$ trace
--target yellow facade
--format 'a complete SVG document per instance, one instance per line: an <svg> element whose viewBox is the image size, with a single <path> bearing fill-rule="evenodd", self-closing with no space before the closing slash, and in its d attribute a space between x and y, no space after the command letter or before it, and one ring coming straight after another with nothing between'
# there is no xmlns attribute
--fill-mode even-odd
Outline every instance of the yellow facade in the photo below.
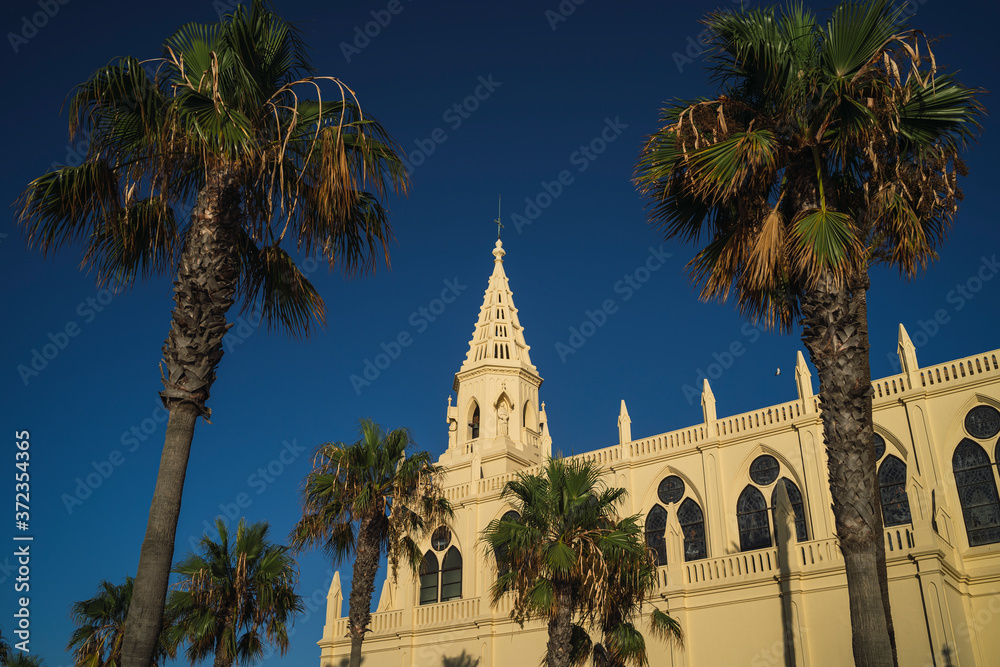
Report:
<svg viewBox="0 0 1000 667"><path fill-rule="evenodd" d="M576 456L603 465L606 483L630 490L623 512L646 515L650 542L663 557L655 603L679 621L686 635L683 649L648 640L652 665L693 666L852 665L846 578L834 531L818 403L801 353L796 368L797 400L718 419L710 386L704 382L702 424L633 440L627 410L622 402L617 445ZM879 462L889 526L885 531L891 604L901 667L1000 665L1000 527L990 529L993 508L988 481L997 494L1000 417L1000 349L921 369L902 325L898 350L903 373L873 382L875 431L885 443ZM535 667L544 651L546 628L539 622L521 628L509 620L509 602L491 609L487 590L495 577L477 542L481 529L509 509L499 498L502 487L518 471L531 469L551 454L552 440L539 390L542 380L531 360L503 267L504 250L498 240L493 271L467 357L455 379L456 400L447 407L448 448L439 460L449 471L442 484L457 511L449 540L425 547L443 572L421 578L401 569L397 583L386 581L363 648L364 667ZM321 667L346 665L349 651L339 574L331 586L321 652ZM690 521L701 511L702 525Z"/></svg>

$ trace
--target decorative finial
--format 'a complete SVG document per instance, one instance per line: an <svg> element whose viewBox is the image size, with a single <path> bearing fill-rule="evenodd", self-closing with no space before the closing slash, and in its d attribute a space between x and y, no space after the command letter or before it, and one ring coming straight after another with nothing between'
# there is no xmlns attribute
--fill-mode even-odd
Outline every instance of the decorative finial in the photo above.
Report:
<svg viewBox="0 0 1000 667"><path fill-rule="evenodd" d="M497 239L500 240L501 236L501 230L504 226L501 220L501 197L502 196L498 195L498 218L494 221L498 226L498 235Z"/></svg>

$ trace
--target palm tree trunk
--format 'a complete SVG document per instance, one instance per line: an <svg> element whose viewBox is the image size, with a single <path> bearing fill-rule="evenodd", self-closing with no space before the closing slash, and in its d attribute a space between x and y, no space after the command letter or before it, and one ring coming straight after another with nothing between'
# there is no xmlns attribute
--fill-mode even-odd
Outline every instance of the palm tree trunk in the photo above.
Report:
<svg viewBox="0 0 1000 667"><path fill-rule="evenodd" d="M888 604L882 600L883 584L879 572L880 564L884 571L884 551L880 562L879 550L883 537L873 449L871 445L871 391L868 342L863 298L858 299L849 287L839 287L828 273L815 290L810 290L802 299L803 341L817 370L820 381L820 400L836 531L845 560L855 663L857 667L894 667L894 654L887 617Z"/></svg>
<svg viewBox="0 0 1000 667"><path fill-rule="evenodd" d="M885 540L880 538L877 543L877 569L880 585L880 590L892 652L894 666L898 666L898 657L888 587ZM866 350L870 351L866 296L870 281L866 270L853 278L852 293L857 304L858 326L857 337ZM875 512L877 522L876 534L884 536L884 529L882 512ZM868 394L866 403L867 415L867 423L872 424L872 394ZM871 378L870 363L870 355L865 355L864 371L867 377ZM878 495L877 459L872 468L875 478L873 483ZM874 452L873 432L865 434L869 446ZM881 499L877 498L880 507Z"/></svg>
<svg viewBox="0 0 1000 667"><path fill-rule="evenodd" d="M572 584L568 582L553 582L556 611L550 618L548 624L548 634L547 651L548 667L569 667L571 654L573 604L572 603Z"/></svg>
<svg viewBox="0 0 1000 667"><path fill-rule="evenodd" d="M124 634L122 656L123 667L150 667L153 663L161 628L186 470L196 419L211 414L205 405L215 378L215 370L223 354L222 339L227 329L226 314L233 302L238 274L235 231L240 211L238 191L230 174L221 172L211 175L199 194L197 205L191 213L191 224L178 267L171 329L163 349L166 374L161 396L170 413L167 425L160 466L135 579L134 590Z"/></svg>
<svg viewBox="0 0 1000 667"><path fill-rule="evenodd" d="M375 580L380 558L380 552L377 526L374 520L367 518L361 521L358 534L357 548L353 570L349 603L349 633L351 641L351 650L349 667L359 667L361 663L361 649L371 617L370 610Z"/></svg>

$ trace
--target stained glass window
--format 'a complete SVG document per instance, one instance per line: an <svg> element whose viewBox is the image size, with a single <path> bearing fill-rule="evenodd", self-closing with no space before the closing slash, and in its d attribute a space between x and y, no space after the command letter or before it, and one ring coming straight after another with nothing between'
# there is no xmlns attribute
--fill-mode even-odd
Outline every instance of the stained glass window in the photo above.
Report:
<svg viewBox="0 0 1000 667"><path fill-rule="evenodd" d="M975 546L1000 542L1000 504L992 466L984 449L973 441L966 438L958 445L953 456L953 469L966 527L970 546Z"/></svg>
<svg viewBox="0 0 1000 667"><path fill-rule="evenodd" d="M979 405L968 412L965 419L965 427L969 434L976 438L983 439L991 438L1000 432L1000 413L996 408L986 405Z"/></svg>
<svg viewBox="0 0 1000 667"><path fill-rule="evenodd" d="M677 502L683 497L685 489L685 485L682 479L675 475L671 475L662 479L658 486L657 493L660 501L666 504Z"/></svg>
<svg viewBox="0 0 1000 667"><path fill-rule="evenodd" d="M444 526L439 526L432 535L431 540L432 548L437 551L442 551L450 544L451 538L451 533L448 527Z"/></svg>
<svg viewBox="0 0 1000 667"><path fill-rule="evenodd" d="M441 602L445 602L451 600L461 598L462 586L462 557L457 548L453 546L449 549L444 558L441 571Z"/></svg>
<svg viewBox="0 0 1000 667"><path fill-rule="evenodd" d="M768 455L763 455L758 457L751 463L749 471L750 477L755 483L762 485L769 485L777 479L780 468L778 461L772 456Z"/></svg>
<svg viewBox="0 0 1000 667"><path fill-rule="evenodd" d="M808 533L807 529L803 498L796 484L787 478L782 478L778 484L784 484L790 503L792 507L795 520L796 538L797 542L803 542L808 540ZM771 504L774 509L777 506L776 495L778 487L777 484L772 492L771 500Z"/></svg>
<svg viewBox="0 0 1000 667"><path fill-rule="evenodd" d="M656 554L656 560L657 564L662 566L667 564L667 553L665 541L665 532L667 520L667 512L660 505L655 505L650 511L647 516L645 524L645 536L647 546L653 550Z"/></svg>
<svg viewBox="0 0 1000 667"><path fill-rule="evenodd" d="M438 600L438 582L439 568L437 558L433 552L427 551L419 569L420 591L419 601L421 605L436 603Z"/></svg>
<svg viewBox="0 0 1000 667"><path fill-rule="evenodd" d="M684 539L684 560L688 561L706 558L707 554L705 528L703 513L699 505L689 497L683 501L678 509L678 519Z"/></svg>
<svg viewBox="0 0 1000 667"><path fill-rule="evenodd" d="M886 450L886 444L884 439L879 433L874 433L873 439L875 451L875 455L876 461L880 460L884 454Z"/></svg>
<svg viewBox="0 0 1000 667"><path fill-rule="evenodd" d="M737 503L737 517L739 530L741 551L749 551L764 548L771 546L770 528L766 502L763 495L756 487L748 485L739 496Z"/></svg>
<svg viewBox="0 0 1000 667"><path fill-rule="evenodd" d="M906 465L900 459L890 454L878 469L878 477L884 526L892 526L911 523L911 516L905 487L906 483Z"/></svg>

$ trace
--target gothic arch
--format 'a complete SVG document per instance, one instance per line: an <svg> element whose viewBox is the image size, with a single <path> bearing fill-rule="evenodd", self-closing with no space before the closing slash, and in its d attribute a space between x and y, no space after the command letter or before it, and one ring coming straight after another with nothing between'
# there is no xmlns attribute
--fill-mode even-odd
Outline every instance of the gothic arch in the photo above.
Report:
<svg viewBox="0 0 1000 667"><path fill-rule="evenodd" d="M466 412L466 424L465 429L466 437L466 441L475 440L481 436L482 416L478 402L473 397L469 403Z"/></svg>
<svg viewBox="0 0 1000 667"><path fill-rule="evenodd" d="M538 431L537 423L535 417L537 416L530 398L525 401L522 411L522 426L536 432Z"/></svg>
<svg viewBox="0 0 1000 667"><path fill-rule="evenodd" d="M648 485L642 500L641 508L644 513L657 504L662 504L657 495L657 488L661 480L668 476L674 475L682 479L685 485L685 492L684 497L692 497L703 510L707 512L705 500L699 485L695 484L690 476L669 465L665 465L655 473Z"/></svg>
<svg viewBox="0 0 1000 667"><path fill-rule="evenodd" d="M885 455L895 454L897 458L902 460L906 464L910 464L910 450L904 445L900 439L891 432L877 424L873 423L873 432L881 436L886 443L886 450Z"/></svg>
<svg viewBox="0 0 1000 667"><path fill-rule="evenodd" d="M502 391L493 405L496 417L496 436L505 435L510 436L511 433L521 433L517 425L514 404L510 398L506 391Z"/></svg>
<svg viewBox="0 0 1000 667"><path fill-rule="evenodd" d="M738 468L733 478L730 482L730 498L737 498L747 484L753 484L761 488L767 488L769 493L772 486L777 483L777 479L773 482L763 487L752 482L750 476L750 466L757 457L764 455L769 455L775 458L781 467L777 478L787 477L796 485L806 498L807 511L810 504L805 489L803 472L784 455L774 448L763 443L759 443L750 450ZM806 462L801 462L804 466Z"/></svg>

